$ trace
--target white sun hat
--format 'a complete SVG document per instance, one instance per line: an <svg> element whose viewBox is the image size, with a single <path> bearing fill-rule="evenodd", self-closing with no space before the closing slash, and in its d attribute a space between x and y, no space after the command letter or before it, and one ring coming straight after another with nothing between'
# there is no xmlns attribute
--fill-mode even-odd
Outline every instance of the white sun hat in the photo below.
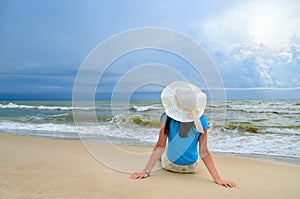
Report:
<svg viewBox="0 0 300 199"><path fill-rule="evenodd" d="M204 112L206 104L206 95L195 85L191 83L183 81L175 81L170 84L162 91L161 96L162 105L164 106L166 114L171 118L177 121L182 122L190 122L194 121L197 131L202 133L203 129L201 124L200 119Z"/></svg>

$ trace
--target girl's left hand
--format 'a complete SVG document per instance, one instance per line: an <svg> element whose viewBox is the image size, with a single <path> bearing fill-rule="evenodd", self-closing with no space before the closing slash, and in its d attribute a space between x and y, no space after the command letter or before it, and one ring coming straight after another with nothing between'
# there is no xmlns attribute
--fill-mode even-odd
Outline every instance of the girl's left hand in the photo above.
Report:
<svg viewBox="0 0 300 199"><path fill-rule="evenodd" d="M228 188L237 188L236 182L235 184L233 181L232 181L220 179L221 180L216 181L217 184L224 186Z"/></svg>

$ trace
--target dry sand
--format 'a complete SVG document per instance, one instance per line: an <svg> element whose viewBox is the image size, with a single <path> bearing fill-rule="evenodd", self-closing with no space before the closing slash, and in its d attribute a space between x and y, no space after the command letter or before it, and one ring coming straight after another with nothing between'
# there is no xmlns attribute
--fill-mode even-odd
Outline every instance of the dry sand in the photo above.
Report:
<svg viewBox="0 0 300 199"><path fill-rule="evenodd" d="M102 164L90 155L80 141L60 140L21 136L16 136L0 133L0 198L98 198L102 199L111 198L168 198L172 199L179 198L206 198L210 199L215 198L259 199L260 198L284 199L300 198L299 182L300 176L300 167L296 166L260 160L237 157L214 155L215 163L222 177L226 179L234 180L240 186L236 189L229 189L215 184L203 164L201 163L198 173L192 174L177 174L168 172L163 170L159 170L152 173L151 177L141 180L133 180L129 179L129 173L116 171ZM139 169L141 164L145 165L147 162L137 163L137 169ZM145 150L136 148L137 152ZM104 149L107 146L103 144Z"/></svg>

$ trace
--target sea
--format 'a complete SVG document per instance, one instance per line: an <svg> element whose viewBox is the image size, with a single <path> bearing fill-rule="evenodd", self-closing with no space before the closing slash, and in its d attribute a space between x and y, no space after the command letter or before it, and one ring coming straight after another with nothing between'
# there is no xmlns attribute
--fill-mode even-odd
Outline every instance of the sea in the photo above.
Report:
<svg viewBox="0 0 300 199"><path fill-rule="evenodd" d="M16 135L41 137L45 137L55 139L84 139L107 142L122 145L142 147L153 147L158 138L160 126L160 117L164 110L160 101L113 101L94 101L94 106L90 107L74 107L72 101L0 101L0 132ZM299 162L300 158L300 100L229 100L225 101L208 101L204 115L206 116L209 123L208 146L211 152L215 153L230 154L278 159L282 158L287 159L295 160ZM75 119L74 114L86 116Z"/></svg>

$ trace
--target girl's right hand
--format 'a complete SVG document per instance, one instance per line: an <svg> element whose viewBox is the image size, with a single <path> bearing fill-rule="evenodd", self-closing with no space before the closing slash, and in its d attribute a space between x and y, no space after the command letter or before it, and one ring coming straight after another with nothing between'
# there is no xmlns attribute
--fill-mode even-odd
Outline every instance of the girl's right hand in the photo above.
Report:
<svg viewBox="0 0 300 199"><path fill-rule="evenodd" d="M221 180L216 181L217 184L224 186L227 188L237 188L237 185L232 181L220 179Z"/></svg>
<svg viewBox="0 0 300 199"><path fill-rule="evenodd" d="M130 179L140 179L149 177L151 175L149 175L144 171L139 171L141 172L136 172L132 174L131 173Z"/></svg>

